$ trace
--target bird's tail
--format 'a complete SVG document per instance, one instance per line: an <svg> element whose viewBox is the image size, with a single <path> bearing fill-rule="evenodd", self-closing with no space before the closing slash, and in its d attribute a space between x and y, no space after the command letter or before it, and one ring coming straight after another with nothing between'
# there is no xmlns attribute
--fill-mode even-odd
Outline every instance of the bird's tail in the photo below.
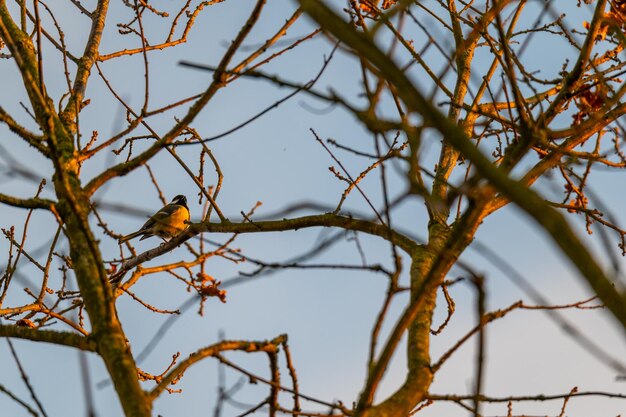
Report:
<svg viewBox="0 0 626 417"><path fill-rule="evenodd" d="M141 230L140 230L124 236L120 238L118 242L121 244L127 241L143 234L144 232Z"/></svg>

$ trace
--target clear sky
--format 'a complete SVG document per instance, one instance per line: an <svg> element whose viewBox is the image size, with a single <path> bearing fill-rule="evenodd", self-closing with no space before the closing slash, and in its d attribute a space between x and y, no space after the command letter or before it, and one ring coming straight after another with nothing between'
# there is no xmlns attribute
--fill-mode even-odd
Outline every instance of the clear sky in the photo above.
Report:
<svg viewBox="0 0 626 417"><path fill-rule="evenodd" d="M330 402L339 400L350 406L364 384L370 333L388 283L382 274L331 269L277 270L242 283L238 274L256 270L254 265L215 258L206 262L207 272L228 288L227 303L209 298L200 317L196 301L160 337L160 342L138 365L154 375L163 371L177 351L183 356L221 339L265 340L287 333L302 393ZM223 212L236 222L260 200L263 204L254 215L262 219L295 203L310 202L334 208L345 187L327 169L335 164L310 131L369 153L373 151L371 138L350 113L301 93L250 124L209 144L225 176L218 202ZM617 373L583 348L544 312L522 310L489 325L484 393L494 396L568 393L576 385L580 391L625 392L625 383L616 380ZM487 218L462 260L485 276L489 310L504 308L518 300L536 304L513 280L513 270L534 286L553 304L567 304L589 297L591 293L576 272L531 220L515 207L507 207ZM207 7L198 17L186 44L150 55L150 110L203 91L213 74L179 66L181 60L215 66L251 10L253 1L232 0ZM16 340L12 341L48 416L85 416L85 398L79 354L71 349ZM232 245L251 258L272 262L285 261L309 250L319 241L335 235L337 242L313 262L358 264L362 261L355 241L334 230L309 229L292 232L239 236ZM291 92L264 81L241 79L219 92L192 124L204 138L230 130ZM95 195L95 201L116 204L130 210L101 209L103 220L119 234L136 230L162 204L145 168L114 180ZM195 417L211 415L217 399L218 361L208 358L185 373L176 387L183 393L164 395L155 404L154 415ZM48 181L42 196L53 198L50 165L0 125L0 192L24 197L33 195L38 184L15 173L17 166ZM86 139L95 131L103 139L122 129L124 113L95 73L85 96L92 101L81 113L80 127ZM264 72L305 83L317 74L333 44L321 35L264 66ZM615 358L625 358L624 336L606 310L570 310L560 314ZM118 301L119 314L135 356L142 352L170 316L154 314L124 294ZM476 324L474 287L465 281L450 288L457 310L443 334L432 338L432 357L436 359ZM100 67L119 95L138 110L145 97L142 55L104 62ZM439 394L467 394L473 390L475 343L472 339L451 358L436 376L431 392ZM169 155L162 151L150 165L166 198L187 194L193 221L202 217L195 185ZM347 54L339 50L316 86L321 92L332 88L353 102L362 105L359 64ZM184 285L166 273L144 277L132 290L143 299L160 309L176 309L192 297ZM89 386L98 416L121 416L121 409L99 357L87 355ZM0 105L25 124L33 126L19 103L28 101L12 61L0 59ZM594 190L622 225L625 211L624 173L597 172L590 179ZM546 77L554 75L572 51L568 45L543 43L542 34L528 47L529 70L541 69ZM269 37L294 11L294 1L274 0L268 4L246 44L248 52ZM225 371L226 387L241 384L234 403L224 405L223 416L236 416L266 397L267 386L251 383L233 370ZM69 50L80 53L88 28L87 21L66 1L50 5L64 30ZM409 199L395 209L393 220L400 230L418 238L426 235L427 216L422 200ZM626 399L578 398L569 401L567 416L615 416L626 411ZM118 34L115 24L128 18L128 10L119 2L113 2L100 53L141 46ZM0 384L32 404L5 341L0 341ZM58 52L47 46L44 72L50 94L58 101L66 87ZM31 251L46 245L56 229L50 215L37 215L31 220L26 248ZM389 246L381 239L358 235L368 262L390 266ZM404 381L405 349L400 347L387 373L379 400ZM17 304L27 299L22 287L36 288L38 273L24 262L8 304ZM264 353L226 355L230 360L266 378L269 369ZM559 415L562 401L515 404L514 415ZM106 166L125 157L108 154L89 161L81 171L85 183ZM0 205L0 227L14 226L20 236L26 213ZM610 259L597 234L586 236L581 217L571 219L603 264ZM419 416L465 416L469 413L455 405L443 404L428 408ZM151 126L162 135L187 108L183 107L151 120ZM564 24L580 30L591 9L572 7ZM398 196L407 185L393 164L388 169L391 196ZM151 17L145 22L149 39L163 39L165 19ZM24 410L0 393L0 417L25 415ZM344 164L358 174L371 162L337 150ZM120 257L117 242L100 234L103 257L109 261ZM304 17L285 36L289 41L310 33L315 27ZM377 171L361 183L370 197L381 203ZM343 209L371 215L363 199L353 191ZM388 332L408 297L400 295L392 306L382 333ZM200 149L190 146L177 151L196 170ZM538 187L558 200L562 185L547 180ZM149 266L179 260L186 256L182 249L150 262ZM484 416L507 415L506 403L483 407ZM496 252L512 269L498 269L481 248ZM423 55L442 71L446 62L433 49ZM526 20L533 22L544 2L531 2ZM435 324L445 319L445 304L441 298L435 314ZM433 146L423 145L434 164L438 138L432 136ZM150 3L172 12L179 2L157 1ZM140 251L160 243L154 238L135 243ZM415 76L416 83L427 93L432 89L428 79ZM477 55L477 73L491 62ZM215 184L215 173L209 165L207 184ZM608 234L612 249L617 253L617 236ZM206 238L224 243L229 236L211 235ZM415 44L424 42L424 33L415 31ZM0 255L9 249L6 240L0 240ZM282 366L282 381L288 386L288 370ZM465 274L456 268L451 271L451 279ZM290 395L281 394L282 403L290 406ZM431 35L442 36L441 29L433 25ZM56 270L51 285L59 285L60 276ZM305 410L318 409L315 404L305 403ZM57 252L67 254L66 243ZM94 1L84 1L89 10ZM451 40L440 39L449 48ZM392 102L386 110L393 114Z"/></svg>

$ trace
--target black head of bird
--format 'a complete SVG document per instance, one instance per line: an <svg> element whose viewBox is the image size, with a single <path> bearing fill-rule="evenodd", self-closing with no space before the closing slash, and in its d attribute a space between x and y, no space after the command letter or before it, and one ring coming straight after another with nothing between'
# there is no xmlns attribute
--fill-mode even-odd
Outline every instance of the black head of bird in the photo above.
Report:
<svg viewBox="0 0 626 417"><path fill-rule="evenodd" d="M162 208L148 219L144 225L137 231L120 238L118 242L122 243L139 236L142 236L140 240L153 236L158 236L165 240L170 239L182 231L187 228L190 217L190 213L187 205L187 201L185 195L178 195L173 198L171 202Z"/></svg>

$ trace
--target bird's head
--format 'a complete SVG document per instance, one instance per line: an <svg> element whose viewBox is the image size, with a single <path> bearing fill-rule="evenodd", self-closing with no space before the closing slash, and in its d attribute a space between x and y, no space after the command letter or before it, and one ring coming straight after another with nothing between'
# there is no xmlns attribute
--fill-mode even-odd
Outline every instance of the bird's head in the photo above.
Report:
<svg viewBox="0 0 626 417"><path fill-rule="evenodd" d="M185 196L183 195L178 195L174 197L171 203L172 204L180 205L186 207L187 207L187 200Z"/></svg>

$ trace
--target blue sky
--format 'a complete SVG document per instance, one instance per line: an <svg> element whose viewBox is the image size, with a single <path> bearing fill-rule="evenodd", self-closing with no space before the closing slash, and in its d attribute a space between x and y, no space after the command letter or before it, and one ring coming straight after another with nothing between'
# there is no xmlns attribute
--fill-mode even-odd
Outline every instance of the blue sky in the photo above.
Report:
<svg viewBox="0 0 626 417"><path fill-rule="evenodd" d="M386 277L371 273L318 269L281 271L228 288L227 304L209 298L203 318L196 314L197 303L178 319L139 367L154 374L162 372L176 351L184 357L198 348L217 342L221 331L228 339L266 340L287 332L302 392L327 401L354 402L364 383L370 332L386 289ZM210 144L225 176L218 202L224 213L235 222L258 201L264 203L255 214L259 219L297 202L309 201L335 207L345 187L327 169L335 164L309 131L371 153L372 139L350 114L302 93L251 124ZM583 349L542 312L515 312L487 327L488 353L484 392L493 396L565 393L572 389L623 392L625 383L615 381L616 373ZM591 294L565 258L520 210L509 206L485 220L475 240L495 251L553 303L572 303ZM214 66L250 11L252 1L230 1L208 7L198 18L186 44L150 56L150 109L203 91L212 74L179 66L180 59ZM49 416L83 416L85 408L78 353L70 349L15 340L16 349ZM243 79L220 91L192 124L206 138L234 127L290 92L262 81ZM183 393L162 396L155 404L154 415L195 417L211 414L215 404L218 361L208 359L189 370L177 386ZM251 258L281 262L305 251L335 231L316 229L238 237L233 245ZM94 199L152 212L162 205L145 169L139 169L129 175L112 180ZM322 35L264 67L265 72L303 83L312 79L333 47ZM86 94L93 102L81 113L81 130L87 139L95 129L103 139L120 130L120 107L110 96L103 82L94 74ZM563 312L575 326L619 359L626 353L623 333L604 310ZM520 299L534 303L477 250L469 249L461 258L487 278L488 307L501 309ZM450 289L458 308L444 334L432 338L432 358L437 358L476 323L473 286L463 282ZM118 300L119 314L135 355L142 350L167 318L150 312L125 295ZM473 387L474 339L457 352L435 377L432 393L469 393ZM104 63L101 67L119 94L135 107L142 106L144 74L140 55ZM194 184L169 155L162 151L150 164L166 199L182 193L188 195L193 221L201 217ZM132 291L158 308L175 309L191 296L184 286L167 274L144 277ZM356 60L339 51L320 80L318 90L335 89L359 104L360 74ZM26 124L30 122L18 102L26 100L13 63L3 59L0 63L0 105ZM110 385L98 386L107 376L97 356L87 355L97 416L119 416L122 410ZM620 221L624 222L624 173L592 173L593 188ZM27 169L49 179L52 166L0 126L0 145ZM247 42L253 47L267 38L293 11L294 2L278 0L269 4ZM410 199L395 209L394 224L413 236L425 236L427 220L422 200ZM562 45L544 43L539 36L524 57L552 76L560 69L563 54L572 52ZM567 409L567 416L614 416L626 409L624 400L572 399ZM53 5L71 50L79 53L87 25L66 3ZM29 398L4 341L0 345L0 383L22 398ZM115 23L124 19L125 7L113 1L101 50L103 54L125 47L138 47L116 33ZM58 53L46 46L45 78L52 96L59 99L65 87ZM56 227L48 214L37 214L31 221L26 249L33 250L47 242ZM207 272L226 285L241 272L250 272L255 266L215 258L207 262ZM360 263L355 241L341 240L314 262L325 263ZM387 372L379 400L404 381L405 351L401 346ZM136 230L146 218L102 210L103 219L120 234ZM389 246L379 239L358 235L370 263L390 264ZM268 376L268 366L264 354L233 354L226 357L260 375ZM7 178L5 170L0 183L0 193L31 196L37 185L20 178ZM561 401L523 404L514 406L514 414L559 415ZM267 396L266 386L245 384L235 399L252 406ZM22 228L25 212L1 206L0 226ZM82 169L85 182L111 163L114 154L90 160ZM464 416L468 413L454 405L434 405L418 415ZM182 108L149 122L162 135L186 109ZM337 151L347 167L357 174L371 162ZM567 24L578 29L591 13L586 8L569 10ZM0 415L23 416L25 411L0 394ZM382 333L388 332L407 299L403 294L394 302ZM380 187L376 170L361 185L379 203ZM119 257L117 242L103 237L100 245L106 261ZM406 181L389 165L391 195L404 192ZM304 17L286 35L290 39L309 33L315 27ZM596 234L589 236L580 231L601 262L608 260ZM344 208L370 214L362 198L353 191ZM187 147L177 150L194 170L198 166L198 147ZM162 19L152 18L146 26L151 39L161 39ZM182 259L186 254L176 251L150 262L150 266ZM506 403L483 407L485 415L506 415ZM10 303L20 303L28 298L17 285L10 294ZM37 282L37 272L23 263L21 273L32 282ZM532 22L543 3L532 2L527 19ZM136 243L141 251L158 245L156 238ZM435 322L439 324L446 314L443 302L436 307ZM244 411L229 404L222 415L235 416ZM428 157L434 161L438 139L433 135ZM241 376L230 370L226 372L228 385L237 382ZM416 76L416 82L430 92L429 80ZM478 73L491 62L477 56ZM174 2L155 2L155 7L174 8ZM442 58L431 50L426 56L435 63ZM213 169L207 169L210 185L216 181ZM219 235L207 237L222 243L228 237ZM43 195L53 197L50 180ZM288 384L288 369L282 368L283 383ZM7 241L0 241L0 253L6 253ZM290 405L289 395L282 395L283 404ZM451 279L463 273L453 268ZM539 189L550 192L546 182ZM571 219L579 228L580 217Z"/></svg>

